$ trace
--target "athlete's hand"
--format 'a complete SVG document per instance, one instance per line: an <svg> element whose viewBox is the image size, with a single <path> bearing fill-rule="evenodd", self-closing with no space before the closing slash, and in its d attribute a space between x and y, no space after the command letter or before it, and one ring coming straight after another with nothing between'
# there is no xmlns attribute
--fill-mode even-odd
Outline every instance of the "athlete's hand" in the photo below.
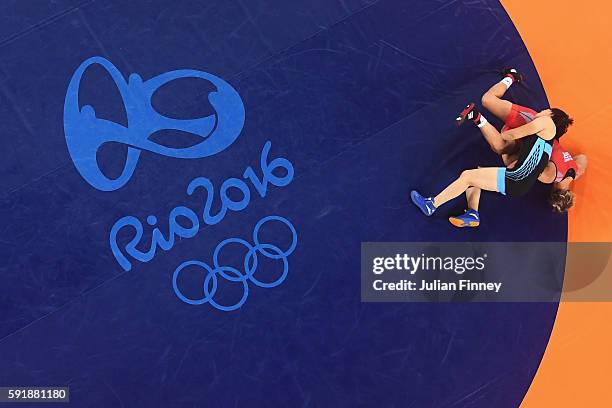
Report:
<svg viewBox="0 0 612 408"><path fill-rule="evenodd" d="M537 113L535 117L548 117L552 116L552 112L551 109L546 109Z"/></svg>

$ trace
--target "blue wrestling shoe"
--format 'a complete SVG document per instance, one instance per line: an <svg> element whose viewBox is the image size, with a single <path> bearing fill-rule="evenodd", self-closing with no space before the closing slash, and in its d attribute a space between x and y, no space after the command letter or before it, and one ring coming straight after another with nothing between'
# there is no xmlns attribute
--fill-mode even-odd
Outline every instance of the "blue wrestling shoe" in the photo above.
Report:
<svg viewBox="0 0 612 408"><path fill-rule="evenodd" d="M478 211L469 209L463 214L458 216L450 217L449 218L450 223L459 228L468 227L477 227L480 223L480 219Z"/></svg>
<svg viewBox="0 0 612 408"><path fill-rule="evenodd" d="M436 208L433 202L433 198L426 198L420 195L417 191L413 190L411 193L411 198L414 204L427 216L431 216L435 212Z"/></svg>

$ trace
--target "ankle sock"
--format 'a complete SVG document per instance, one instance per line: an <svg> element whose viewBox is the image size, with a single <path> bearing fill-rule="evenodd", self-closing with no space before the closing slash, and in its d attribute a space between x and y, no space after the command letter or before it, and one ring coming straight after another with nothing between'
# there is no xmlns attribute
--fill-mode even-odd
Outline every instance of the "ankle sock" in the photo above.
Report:
<svg viewBox="0 0 612 408"><path fill-rule="evenodd" d="M478 128L481 128L489 122L487 120L480 112L477 117L474 121Z"/></svg>
<svg viewBox="0 0 612 408"><path fill-rule="evenodd" d="M501 83L505 85L507 90L511 85L512 85L514 81L512 77L509 75L505 77L501 80Z"/></svg>

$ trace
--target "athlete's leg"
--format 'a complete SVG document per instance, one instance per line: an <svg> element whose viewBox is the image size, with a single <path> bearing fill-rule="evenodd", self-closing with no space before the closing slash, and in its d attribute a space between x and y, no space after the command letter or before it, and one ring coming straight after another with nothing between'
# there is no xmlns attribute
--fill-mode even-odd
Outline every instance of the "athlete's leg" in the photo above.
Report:
<svg viewBox="0 0 612 408"><path fill-rule="evenodd" d="M513 83L520 83L523 79L522 75L515 68L511 68L503 70L504 77L501 81L492 86L488 91L483 94L481 101L483 106L499 119L505 122L512 110L512 102L502 99L502 98L506 92Z"/></svg>
<svg viewBox="0 0 612 408"><path fill-rule="evenodd" d="M455 216L449 217L449 222L453 225L460 228L469 227L478 227L480 223L480 215L478 211L480 197L481 193L481 189L478 187L469 187L466 191L466 196L468 204L468 209L462 214Z"/></svg>
<svg viewBox="0 0 612 408"><path fill-rule="evenodd" d="M468 209L478 212L479 206L479 202L481 194L481 189L477 187L469 187L466 191L466 197L468 205ZM501 157L506 168L511 168L515 165L518 160L518 153L513 153L511 154L502 154Z"/></svg>
<svg viewBox="0 0 612 408"><path fill-rule="evenodd" d="M499 82L494 85L486 92L483 95L481 99L482 105L495 116L504 122L505 122L512 110L512 104L510 101L502 99L508 88L505 83Z"/></svg>
<svg viewBox="0 0 612 408"><path fill-rule="evenodd" d="M460 228L467 227L478 227L480 223L479 204L481 193L481 188L471 186L466 191L466 196L468 208L463 214L449 217L450 224ZM518 157L518 153L514 153L510 154L502 154L501 156L505 166L510 168L516 164Z"/></svg>
<svg viewBox="0 0 612 408"><path fill-rule="evenodd" d="M499 189L498 184L500 171L506 168L491 167L468 170L464 171L459 177L434 198L428 197L424 197L416 191L411 191L411 198L414 204L427 216L431 216L439 206L455 198L467 190L471 187L475 187L471 193L470 192L472 204L478 204L481 189L492 191L504 191Z"/></svg>
<svg viewBox="0 0 612 408"><path fill-rule="evenodd" d="M472 186L466 190L466 200L467 198L468 209L473 210L477 212L479 207L479 202L481 194L481 188L480 188Z"/></svg>
<svg viewBox="0 0 612 408"><path fill-rule="evenodd" d="M512 124L512 122L508 122L512 114L517 115L517 112L513 112L514 106L511 102L501 98L513 83L522 81L522 75L515 69L506 69L504 72L505 76L501 81L493 85L482 97L482 105L497 117L507 124ZM459 115L456 123L460 125L469 119L473 121L480 129L485 139L496 154L507 154L516 150L517 141L506 141L501 138L499 133L486 119L477 109L474 104L469 104Z"/></svg>
<svg viewBox="0 0 612 408"><path fill-rule="evenodd" d="M478 187L478 188L490 191L497 191L498 171L499 168L493 167L488 167L484 168L481 168L463 171L460 176L433 199L433 203L436 208L457 197L464 192L470 187Z"/></svg>
<svg viewBox="0 0 612 408"><path fill-rule="evenodd" d="M507 141L501 138L500 132L496 130L478 110L472 102L462 111L456 119L456 123L459 125L463 124L466 120L470 120L474 122L481 131L487 142L493 151L497 154L501 155L510 153L516 150L517 142L515 141ZM512 108L512 104L510 104L510 111ZM497 85L505 86L501 83Z"/></svg>
<svg viewBox="0 0 612 408"><path fill-rule="evenodd" d="M522 75L515 69L508 69L504 71L505 77L499 82L494 85L482 96L481 101L483 106L499 119L506 123L512 112L513 104L509 101L502 98L506 92L513 83L522 81ZM502 140L497 131L491 126L483 125L485 126L479 126L483 135L495 153L500 155L507 154L515 150L517 145L517 141L506 141Z"/></svg>

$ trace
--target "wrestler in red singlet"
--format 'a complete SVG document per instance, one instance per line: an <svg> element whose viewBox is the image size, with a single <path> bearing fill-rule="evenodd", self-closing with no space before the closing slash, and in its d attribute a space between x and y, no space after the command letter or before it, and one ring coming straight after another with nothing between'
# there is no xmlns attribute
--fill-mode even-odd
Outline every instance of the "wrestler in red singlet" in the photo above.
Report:
<svg viewBox="0 0 612 408"><path fill-rule="evenodd" d="M569 177L575 179L578 167L570 153L564 149L558 140L555 140L553 146L552 154L550 160L556 166L556 176L554 182L559 182ZM509 115L506 119L503 130L517 128L533 120L538 113L534 110L517 104L513 104L512 109Z"/></svg>

